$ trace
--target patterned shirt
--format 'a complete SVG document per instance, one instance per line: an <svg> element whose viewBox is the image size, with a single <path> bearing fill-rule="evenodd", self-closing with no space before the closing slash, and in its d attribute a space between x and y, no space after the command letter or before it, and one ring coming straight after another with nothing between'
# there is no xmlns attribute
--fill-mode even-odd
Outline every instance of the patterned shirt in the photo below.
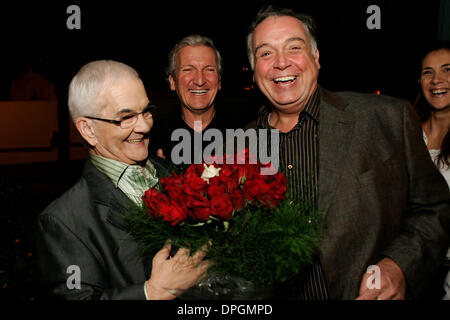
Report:
<svg viewBox="0 0 450 320"><path fill-rule="evenodd" d="M154 186L158 183L158 179L156 175L156 170L153 164L148 159L144 168L138 165L131 165L118 161L106 158L90 153L89 154L90 159L95 166L111 180L115 187L120 189L131 200L138 205L142 205L142 197L147 189Z"/></svg>
<svg viewBox="0 0 450 320"><path fill-rule="evenodd" d="M299 116L298 122L291 131L284 133L280 132L279 150L280 162L280 170L286 177L288 181L288 186L289 198L302 201L310 201L313 206L317 205L319 169L319 134L320 96L318 88L313 94L307 103L304 109ZM304 300L328 300L327 284L320 261L317 257L308 272L299 293L298 298ZM256 125L258 129L276 129L269 125L270 108L263 106L260 110Z"/></svg>

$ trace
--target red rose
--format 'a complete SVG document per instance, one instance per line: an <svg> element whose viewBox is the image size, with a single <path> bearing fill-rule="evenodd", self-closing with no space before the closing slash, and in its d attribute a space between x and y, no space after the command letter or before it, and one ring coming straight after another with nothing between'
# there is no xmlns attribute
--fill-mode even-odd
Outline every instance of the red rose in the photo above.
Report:
<svg viewBox="0 0 450 320"><path fill-rule="evenodd" d="M171 202L167 196L159 191L155 188L151 188L147 190L142 198L146 207L147 205L149 215L157 217L162 217L166 221L171 222L172 225L176 225L180 222L185 220L187 216L187 209L180 206L173 202Z"/></svg>
<svg viewBox="0 0 450 320"><path fill-rule="evenodd" d="M226 193L225 186L222 184L213 184L208 187L207 194L210 200L211 199L218 195L222 195Z"/></svg>
<svg viewBox="0 0 450 320"><path fill-rule="evenodd" d="M201 177L202 174L204 169L203 164L193 164L189 166L184 175L186 178L195 177Z"/></svg>
<svg viewBox="0 0 450 320"><path fill-rule="evenodd" d="M164 220L170 222L172 226L177 224L185 220L187 216L187 209L185 212L184 208L173 202L169 202L171 203L160 203L160 215L162 216Z"/></svg>
<svg viewBox="0 0 450 320"><path fill-rule="evenodd" d="M154 215L159 215L159 205L160 203L169 202L169 201L168 197L156 189L156 188L152 187L146 191L142 199L144 203L147 207L148 209L148 213Z"/></svg>
<svg viewBox="0 0 450 320"><path fill-rule="evenodd" d="M184 192L189 195L205 194L207 189L207 183L202 178L194 176L189 176L191 177L186 178L184 184Z"/></svg>
<svg viewBox="0 0 450 320"><path fill-rule="evenodd" d="M282 173L278 172L275 176L274 181L270 183L270 187L273 193L275 198L280 201L280 200L284 200L286 196L287 188L287 180L285 176Z"/></svg>
<svg viewBox="0 0 450 320"><path fill-rule="evenodd" d="M210 203L207 199L202 196L198 194L196 195L188 195L186 198L187 203L186 203L188 208L190 209L189 213L193 219L201 221L205 221L209 220L210 214Z"/></svg>
<svg viewBox="0 0 450 320"><path fill-rule="evenodd" d="M215 196L210 200L211 208L211 214L220 218L224 220L229 220L232 216L232 212L233 208L232 203L229 197L225 194L219 194Z"/></svg>
<svg viewBox="0 0 450 320"><path fill-rule="evenodd" d="M220 175L221 176L230 177L233 173L234 171L232 166L230 165L224 164L219 168L221 168Z"/></svg>
<svg viewBox="0 0 450 320"><path fill-rule="evenodd" d="M226 191L230 192L235 189L239 187L239 180L237 174L237 172L230 169L226 169L223 175L221 171L219 176L214 177L209 180L209 185L210 187L214 185L220 185L224 187Z"/></svg>
<svg viewBox="0 0 450 320"><path fill-rule="evenodd" d="M256 196L259 202L266 206L270 208L276 208L282 201L286 195L287 185L287 181L284 175L279 172L277 174L273 175L262 176L263 180L267 186L267 190L264 192L262 192Z"/></svg>
<svg viewBox="0 0 450 320"><path fill-rule="evenodd" d="M183 186L184 184L184 179L182 175L178 175L174 172L174 176L165 177L160 179L161 184L165 191L167 192L171 199L177 199L182 198L184 190Z"/></svg>
<svg viewBox="0 0 450 320"><path fill-rule="evenodd" d="M260 170L259 172L260 165L258 164L237 164L233 166L237 174L239 182L241 183L248 179L252 179L256 177L260 179Z"/></svg>
<svg viewBox="0 0 450 320"><path fill-rule="evenodd" d="M245 181L243 190L246 199L251 200L257 199L258 196L262 194L267 193L269 190L269 186L261 179L250 179L252 180L247 180Z"/></svg>
<svg viewBox="0 0 450 320"><path fill-rule="evenodd" d="M244 195L242 191L240 189L236 188L230 192L230 198L233 205L234 210L240 210L244 205Z"/></svg>

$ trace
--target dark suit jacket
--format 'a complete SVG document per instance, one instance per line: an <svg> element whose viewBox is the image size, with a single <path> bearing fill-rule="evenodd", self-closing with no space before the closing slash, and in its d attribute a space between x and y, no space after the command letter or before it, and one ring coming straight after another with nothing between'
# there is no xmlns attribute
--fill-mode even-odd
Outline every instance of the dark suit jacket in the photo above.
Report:
<svg viewBox="0 0 450 320"><path fill-rule="evenodd" d="M385 257L389 257L399 265L406 277L409 294L417 298L437 271L450 244L450 198L448 186L432 161L423 141L420 123L412 107L408 102L391 97L348 92L334 93L320 88L321 95L319 129L319 206L325 216L324 235L320 257L328 284L330 299L353 299L358 296L362 278L369 265L375 264ZM246 125L249 129L257 123Z"/></svg>
<svg viewBox="0 0 450 320"><path fill-rule="evenodd" d="M91 161L87 160L83 174L79 181L70 189L46 208L39 216L37 222L37 255L39 272L45 294L67 299L145 299L144 288L144 282L149 278L151 271L151 261L145 261L141 258L139 245L128 235L125 221L122 216L131 202L122 191L114 187L111 181L93 165ZM81 274L81 289L68 289L67 282L73 283L69 277L75 273L67 268L72 265L78 266ZM170 175L167 163L161 159L151 157L151 161L155 166L159 177Z"/></svg>
<svg viewBox="0 0 450 320"><path fill-rule="evenodd" d="M417 298L438 269L449 246L450 224L450 197L448 187L432 161L423 141L420 123L411 105L405 101L384 96L349 93L332 93L322 89L320 110L319 185L319 202L326 215L323 247L321 257L330 289L330 295L335 298L352 299L358 295L361 279L368 266L376 263L385 256L395 261L404 272L410 294Z"/></svg>

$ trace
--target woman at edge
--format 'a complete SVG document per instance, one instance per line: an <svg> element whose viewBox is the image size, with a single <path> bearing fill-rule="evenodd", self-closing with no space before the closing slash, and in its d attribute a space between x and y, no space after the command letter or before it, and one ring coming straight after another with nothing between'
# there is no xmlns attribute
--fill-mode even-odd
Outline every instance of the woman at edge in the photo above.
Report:
<svg viewBox="0 0 450 320"><path fill-rule="evenodd" d="M435 46L431 49L427 51L422 60L422 64L419 82L421 87L421 90L415 104L416 109L421 119L423 131L423 137L432 158L438 168L446 180L450 188L450 90L450 44L446 41ZM445 279L444 288L446 293L443 299L450 300L450 271ZM447 259L450 259L450 248L447 254Z"/></svg>

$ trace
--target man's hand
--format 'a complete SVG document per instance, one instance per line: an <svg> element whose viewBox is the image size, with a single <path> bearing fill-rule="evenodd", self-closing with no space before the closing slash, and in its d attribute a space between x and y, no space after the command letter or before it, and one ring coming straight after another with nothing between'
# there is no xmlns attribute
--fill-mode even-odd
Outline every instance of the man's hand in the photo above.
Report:
<svg viewBox="0 0 450 320"><path fill-rule="evenodd" d="M156 153L157 156L161 158L165 159L165 157L162 149L158 149Z"/></svg>
<svg viewBox="0 0 450 320"><path fill-rule="evenodd" d="M380 269L381 284L380 289L369 289L367 283L370 274L366 273L363 277L360 289L358 300L402 300L405 298L406 284L406 280L402 271L398 265L392 260L388 258L383 258L377 265Z"/></svg>
<svg viewBox="0 0 450 320"><path fill-rule="evenodd" d="M191 256L189 250L181 248L177 252L173 257L169 258L171 246L167 244L154 256L152 263L152 272L150 278L146 284L147 295L150 300L170 300L176 298L175 294L179 294L194 285L203 275L208 268L209 262L203 259L206 254L206 246Z"/></svg>

